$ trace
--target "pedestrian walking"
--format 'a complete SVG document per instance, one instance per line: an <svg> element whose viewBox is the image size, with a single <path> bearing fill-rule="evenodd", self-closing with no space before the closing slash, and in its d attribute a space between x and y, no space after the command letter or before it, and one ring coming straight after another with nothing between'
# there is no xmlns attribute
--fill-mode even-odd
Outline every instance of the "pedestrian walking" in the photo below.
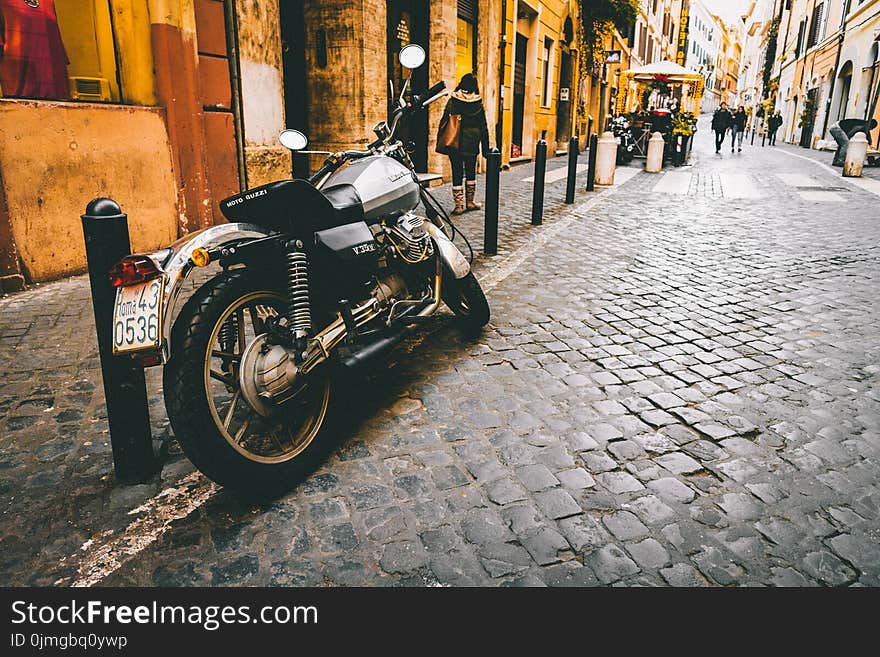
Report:
<svg viewBox="0 0 880 657"><path fill-rule="evenodd" d="M734 152L735 145L738 148L738 152L742 152L742 145L748 117L744 107L740 106L734 114L731 127L732 140L731 141L731 152Z"/></svg>
<svg viewBox="0 0 880 657"><path fill-rule="evenodd" d="M727 104L723 101L719 108L714 112L711 125L712 129L715 133L715 138L716 154L720 154L722 145L723 145L727 131L731 126L733 117L727 108Z"/></svg>
<svg viewBox="0 0 880 657"><path fill-rule="evenodd" d="M452 168L452 190L455 206L452 214L459 215L467 211L480 209L481 205L475 201L476 189L476 159L481 151L484 158L489 154L489 138L485 109L479 92L477 77L472 73L467 73L461 79L447 104L440 122L436 150L449 156Z"/></svg>
<svg viewBox="0 0 880 657"><path fill-rule="evenodd" d="M776 142L776 134L778 130L783 124L783 120L781 116L781 110L777 110L774 114L768 121L768 127L769 145L773 146Z"/></svg>

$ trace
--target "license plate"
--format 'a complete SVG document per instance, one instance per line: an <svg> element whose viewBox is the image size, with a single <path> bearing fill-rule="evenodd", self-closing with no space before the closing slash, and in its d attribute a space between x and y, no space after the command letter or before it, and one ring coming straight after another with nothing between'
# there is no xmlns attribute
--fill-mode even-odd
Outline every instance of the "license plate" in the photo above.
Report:
<svg viewBox="0 0 880 657"><path fill-rule="evenodd" d="M113 353L118 354L158 348L161 344L161 329L163 317L163 308L164 276L139 284L118 288L115 302L113 318Z"/></svg>

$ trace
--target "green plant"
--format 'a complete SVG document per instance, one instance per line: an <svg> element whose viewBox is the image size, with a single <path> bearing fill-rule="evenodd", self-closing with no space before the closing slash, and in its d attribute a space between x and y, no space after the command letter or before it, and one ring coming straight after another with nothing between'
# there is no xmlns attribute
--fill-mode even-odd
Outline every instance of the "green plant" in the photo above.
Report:
<svg viewBox="0 0 880 657"><path fill-rule="evenodd" d="M587 70L604 61L604 42L606 37L612 34L615 29L624 34L629 32L637 17L639 4L638 0L580 0L580 38L583 61Z"/></svg>
<svg viewBox="0 0 880 657"><path fill-rule="evenodd" d="M679 112L673 119L673 135L678 136L692 136L695 131L697 123L697 118L693 113L687 112Z"/></svg>
<svg viewBox="0 0 880 657"><path fill-rule="evenodd" d="M779 24L779 18L777 17L772 21L768 35L767 46L765 52L764 64L762 73L763 89L763 94L766 99L770 94L770 82L776 56L778 40Z"/></svg>
<svg viewBox="0 0 880 657"><path fill-rule="evenodd" d="M801 115L797 126L801 128L813 125L817 111L817 101L808 95L805 100Z"/></svg>

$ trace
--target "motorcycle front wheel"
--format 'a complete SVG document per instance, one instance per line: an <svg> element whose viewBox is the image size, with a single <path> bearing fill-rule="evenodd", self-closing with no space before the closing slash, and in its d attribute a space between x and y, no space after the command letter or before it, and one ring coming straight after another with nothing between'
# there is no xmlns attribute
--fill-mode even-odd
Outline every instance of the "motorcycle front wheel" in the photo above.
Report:
<svg viewBox="0 0 880 657"><path fill-rule="evenodd" d="M246 270L220 275L201 287L183 307L172 330L171 359L165 367L163 377L166 408L174 433L183 451L198 469L217 483L251 495L261 496L289 489L313 471L326 456L333 442L328 435L332 389L329 373L319 368L304 381L305 385L292 400L266 418L256 412L243 397L239 380L239 370L245 348L259 335L265 333L268 318L286 313L286 304L283 294L260 276Z"/></svg>
<svg viewBox="0 0 880 657"><path fill-rule="evenodd" d="M441 292L442 298L445 303L462 321L466 329L472 331L477 331L490 321L490 309L484 293L478 281L472 271L461 279L456 279L447 269L444 273Z"/></svg>

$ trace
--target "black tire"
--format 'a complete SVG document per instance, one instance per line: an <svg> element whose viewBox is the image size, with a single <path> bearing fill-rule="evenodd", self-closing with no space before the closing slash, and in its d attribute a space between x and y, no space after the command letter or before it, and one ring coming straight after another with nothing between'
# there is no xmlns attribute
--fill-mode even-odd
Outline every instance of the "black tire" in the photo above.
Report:
<svg viewBox="0 0 880 657"><path fill-rule="evenodd" d="M490 316L490 309L484 293L473 272L468 273L463 279L455 279L451 272L445 271L442 285L442 297L447 306L461 319L466 329L470 331L477 331L488 323Z"/></svg>
<svg viewBox="0 0 880 657"><path fill-rule="evenodd" d="M226 314L245 298L263 299L265 303L277 303L278 312L284 312L283 294L263 277L245 270L219 275L197 290L183 307L172 329L171 344L171 359L164 368L163 381L166 408L173 431L183 451L198 469L215 482L250 497L270 496L290 489L311 473L325 458L335 443L329 421L333 416L333 387L330 382L328 369L313 372L310 376L320 377L314 385L323 409L316 429L314 423L308 427L310 438L302 449L287 460L283 453L264 462L256 461L249 451L232 445L240 442L237 435L230 441L230 418L242 411L256 423L265 421L253 414L239 391L240 409L232 399L226 428L221 427L220 409L210 390L218 385L210 373L215 352L217 332ZM283 447L275 431L270 431L273 440L283 452ZM270 439L255 432L256 440L268 445ZM241 324L246 325L245 306L241 306ZM257 329L253 310L250 314L255 334ZM220 383L229 393L233 390L228 384ZM245 427L244 441L248 439L247 421ZM237 375L233 374L227 378L237 380ZM297 449L291 439L291 451Z"/></svg>

